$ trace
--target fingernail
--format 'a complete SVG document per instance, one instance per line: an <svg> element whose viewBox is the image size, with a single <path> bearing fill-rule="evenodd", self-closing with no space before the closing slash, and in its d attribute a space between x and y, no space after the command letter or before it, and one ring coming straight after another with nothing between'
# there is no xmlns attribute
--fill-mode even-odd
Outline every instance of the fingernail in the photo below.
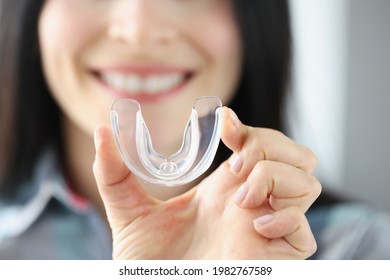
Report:
<svg viewBox="0 0 390 280"><path fill-rule="evenodd" d="M245 198L248 192L249 188L249 187L248 183L244 182L246 183L242 184L236 193L233 199L237 204L241 204Z"/></svg>
<svg viewBox="0 0 390 280"><path fill-rule="evenodd" d="M266 215L256 218L254 221L255 226L261 226L268 223L273 219L274 215L272 214L266 214Z"/></svg>
<svg viewBox="0 0 390 280"><path fill-rule="evenodd" d="M231 109L230 110L230 118L233 124L236 129L239 129L241 125L241 122L235 112Z"/></svg>
<svg viewBox="0 0 390 280"><path fill-rule="evenodd" d="M230 171L235 174L238 174L240 171L243 165L243 160L241 155L239 154L237 154L233 156L231 160Z"/></svg>

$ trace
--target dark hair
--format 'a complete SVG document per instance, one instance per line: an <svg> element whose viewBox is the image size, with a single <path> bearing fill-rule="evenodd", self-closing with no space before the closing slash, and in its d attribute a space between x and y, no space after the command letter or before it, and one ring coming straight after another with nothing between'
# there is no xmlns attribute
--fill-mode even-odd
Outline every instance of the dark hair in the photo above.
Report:
<svg viewBox="0 0 390 280"><path fill-rule="evenodd" d="M243 123L253 126L260 127L267 127L283 131L284 107L285 96L289 85L290 77L291 51L291 42L290 17L288 3L284 0L263 0L259 1L247 0L234 0L233 4L236 12L236 16L242 37L244 58L242 78L235 96L232 102L229 106L235 111ZM216 159L216 163L219 164L229 156L231 152L225 147L222 144Z"/></svg>
<svg viewBox="0 0 390 280"><path fill-rule="evenodd" d="M39 16L44 0L3 0L0 22L0 153L0 193L5 194L14 191L16 185L27 179L31 174L35 162L44 147L51 141L59 148L60 139L59 110L50 95L44 79L38 50L37 27ZM284 95L289 78L290 58L290 34L288 5L286 0L232 0L236 14L243 41L244 55L244 64L242 77L236 96L230 105L237 113L243 122L250 125L282 129L282 116ZM216 161L220 162L228 156L228 150L222 148Z"/></svg>
<svg viewBox="0 0 390 280"><path fill-rule="evenodd" d="M37 29L39 14L44 1L40 0L2 0L0 23L0 126L0 194L11 194L16 185L30 176L37 157L48 142L59 136L58 110L45 83L40 63Z"/></svg>

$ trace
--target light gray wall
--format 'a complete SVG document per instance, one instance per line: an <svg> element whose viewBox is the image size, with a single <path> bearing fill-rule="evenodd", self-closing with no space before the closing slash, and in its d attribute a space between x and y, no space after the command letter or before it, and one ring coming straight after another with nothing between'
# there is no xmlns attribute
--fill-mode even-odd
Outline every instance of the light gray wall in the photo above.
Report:
<svg viewBox="0 0 390 280"><path fill-rule="evenodd" d="M290 134L295 140L308 146L318 155L319 163L316 173L324 187L362 200L377 207L390 211L390 0L290 0L294 38L293 99L289 107L289 116Z"/></svg>
<svg viewBox="0 0 390 280"><path fill-rule="evenodd" d="M351 0L349 4L348 72L348 84L346 108L345 166L345 191L360 198L367 200L380 208L390 210L390 0Z"/></svg>
<svg viewBox="0 0 390 280"><path fill-rule="evenodd" d="M287 120L291 130L289 134L298 142L307 146L313 150L319 159L319 163L316 174L329 188L338 189L344 184L344 170L345 106L347 87L347 20L348 0L290 0L294 51L293 82L292 87L293 97L289 105L289 116Z"/></svg>

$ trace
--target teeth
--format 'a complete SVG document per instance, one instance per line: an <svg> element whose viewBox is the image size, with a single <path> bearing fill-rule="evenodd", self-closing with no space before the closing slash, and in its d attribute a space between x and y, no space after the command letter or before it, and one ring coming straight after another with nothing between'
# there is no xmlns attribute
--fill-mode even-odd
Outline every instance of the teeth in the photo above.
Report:
<svg viewBox="0 0 390 280"><path fill-rule="evenodd" d="M178 74L156 75L143 76L115 73L103 73L101 76L102 80L106 83L111 87L117 90L130 92L133 94L143 93L150 94L156 94L162 92L168 91L178 86L184 79L184 74Z"/></svg>

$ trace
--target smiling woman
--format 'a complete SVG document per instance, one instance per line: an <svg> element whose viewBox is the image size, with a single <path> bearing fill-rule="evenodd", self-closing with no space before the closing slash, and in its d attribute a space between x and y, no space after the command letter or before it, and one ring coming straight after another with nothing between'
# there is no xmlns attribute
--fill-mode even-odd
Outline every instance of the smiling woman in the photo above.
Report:
<svg viewBox="0 0 390 280"><path fill-rule="evenodd" d="M215 3L212 10L199 10L198 19L192 21L177 14L178 9L187 15L195 1L169 1L170 5L164 7L164 1L158 4L147 1L105 1L86 5L77 1L67 1L51 0L44 5L39 22L39 40L42 52L43 71L52 94L70 119L69 126L75 125L91 136L98 123L107 123L107 113L113 100L117 97L134 99L142 103L143 113L152 135L159 135L163 131L172 137L158 147L161 152L172 151L179 145L182 132L177 127L184 128L193 100L202 95L217 95L224 104L228 103L238 82L241 56L239 38L229 1L205 1ZM207 26L209 32L203 32ZM209 34L218 35L213 37Z"/></svg>

